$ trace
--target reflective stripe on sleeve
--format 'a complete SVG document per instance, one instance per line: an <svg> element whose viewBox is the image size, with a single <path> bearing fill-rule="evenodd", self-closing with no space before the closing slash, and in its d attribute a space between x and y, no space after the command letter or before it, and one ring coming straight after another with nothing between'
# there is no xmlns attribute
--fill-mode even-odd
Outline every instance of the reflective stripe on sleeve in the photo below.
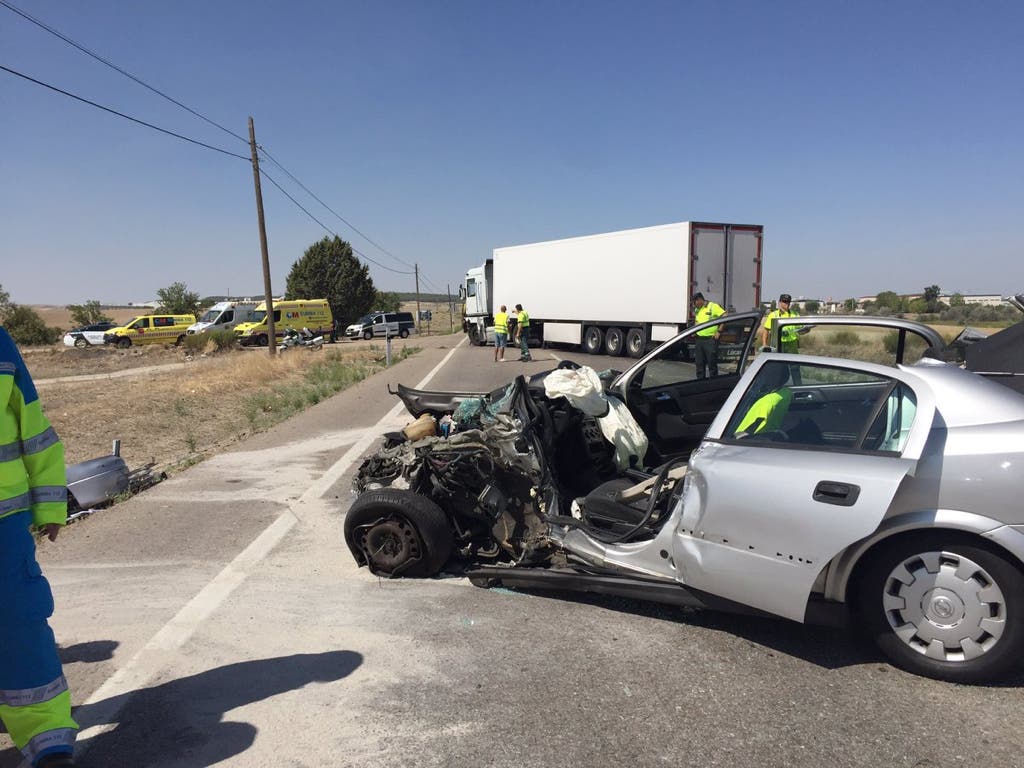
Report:
<svg viewBox="0 0 1024 768"><path fill-rule="evenodd" d="M41 486L30 489L30 494L32 503L59 502L67 501L67 490L66 486Z"/></svg>
<svg viewBox="0 0 1024 768"><path fill-rule="evenodd" d="M51 750L56 747L67 747L67 752L72 752L76 736L76 730L71 728L60 728L41 733L32 738L29 742L21 751L30 764L34 764L45 750Z"/></svg>
<svg viewBox="0 0 1024 768"><path fill-rule="evenodd" d="M27 492L11 498L0 500L0 515L4 515L11 512L30 508L32 499L31 498L31 493Z"/></svg>
<svg viewBox="0 0 1024 768"><path fill-rule="evenodd" d="M20 457L22 452L21 441L16 441L16 442L0 445L0 462L12 461L13 460Z"/></svg>
<svg viewBox="0 0 1024 768"><path fill-rule="evenodd" d="M69 689L66 677L62 675L53 681L45 685L33 688L16 690L0 690L0 704L15 707L26 706L47 701Z"/></svg>
<svg viewBox="0 0 1024 768"><path fill-rule="evenodd" d="M26 455L38 453L60 441L54 428L50 426L40 434L28 439L22 441L23 450Z"/></svg>
<svg viewBox="0 0 1024 768"><path fill-rule="evenodd" d="M13 375L16 370L16 364L9 362L0 362L0 374L9 374Z"/></svg>

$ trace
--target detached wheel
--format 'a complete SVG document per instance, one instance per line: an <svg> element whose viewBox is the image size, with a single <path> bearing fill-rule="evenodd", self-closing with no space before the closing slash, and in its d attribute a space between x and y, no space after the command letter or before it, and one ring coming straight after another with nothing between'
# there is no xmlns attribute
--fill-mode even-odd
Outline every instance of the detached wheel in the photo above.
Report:
<svg viewBox="0 0 1024 768"><path fill-rule="evenodd" d="M643 330L639 328L630 328L626 335L626 352L630 358L638 359L642 357L646 348L646 339Z"/></svg>
<svg viewBox="0 0 1024 768"><path fill-rule="evenodd" d="M451 528L444 512L430 499L410 491L391 489L364 492L353 504L346 516L344 530L347 544L358 562L367 565L372 573L392 577L404 576L427 577L437 574L443 567L451 555L454 542Z"/></svg>
<svg viewBox="0 0 1024 768"><path fill-rule="evenodd" d="M606 354L613 357L622 355L625 350L625 333L619 327L612 327L607 330L605 337L605 348Z"/></svg>
<svg viewBox="0 0 1024 768"><path fill-rule="evenodd" d="M982 683L1002 679L1021 663L1024 646L1024 576L1018 564L1004 556L951 535L932 533L899 540L878 553L868 562L858 589L859 615L864 627L880 649L896 666L920 675L958 683Z"/></svg>
<svg viewBox="0 0 1024 768"><path fill-rule="evenodd" d="M74 346L80 348L84 348L89 346L89 342L83 337L79 337L75 339Z"/></svg>
<svg viewBox="0 0 1024 768"><path fill-rule="evenodd" d="M601 354L604 338L604 334L600 327L594 326L590 326L585 329L582 343L583 351L587 354L596 355Z"/></svg>
<svg viewBox="0 0 1024 768"><path fill-rule="evenodd" d="M132 342L130 338L126 337L121 337L117 342L117 346L122 349L127 349L132 346Z"/></svg>

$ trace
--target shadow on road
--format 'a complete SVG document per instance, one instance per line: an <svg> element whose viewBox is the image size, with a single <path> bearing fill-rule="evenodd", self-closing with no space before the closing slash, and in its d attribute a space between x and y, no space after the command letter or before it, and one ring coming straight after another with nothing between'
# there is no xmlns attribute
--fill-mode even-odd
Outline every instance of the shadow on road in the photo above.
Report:
<svg viewBox="0 0 1024 768"><path fill-rule="evenodd" d="M65 647L58 646L58 653L62 664L66 665L77 662L94 663L111 659L115 650L119 645L119 641L107 640L99 640L80 643Z"/></svg>
<svg viewBox="0 0 1024 768"><path fill-rule="evenodd" d="M82 728L105 724L96 721L95 714L110 711L111 704L118 705L120 714L115 728L92 738L85 744L87 750L79 762L80 766L97 768L118 765L160 766L170 765L208 766L242 753L252 745L258 729L250 723L222 720L226 712L316 682L333 682L346 677L361 665L364 656L354 651L334 651L317 654L303 654L242 662L217 668L75 709L74 716Z"/></svg>

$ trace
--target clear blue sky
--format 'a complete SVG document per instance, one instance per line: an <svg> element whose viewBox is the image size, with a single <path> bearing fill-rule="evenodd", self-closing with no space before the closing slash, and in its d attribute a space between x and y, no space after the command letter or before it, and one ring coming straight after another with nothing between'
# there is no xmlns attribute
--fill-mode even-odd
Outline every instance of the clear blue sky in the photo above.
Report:
<svg viewBox="0 0 1024 768"><path fill-rule="evenodd" d="M1024 5L1019 2L509 2L314 2L9 0L28 13L242 136L252 114L259 142L322 200L395 256L419 264L431 286L455 289L466 268L483 262L493 247L686 220L756 223L765 225L764 293L843 298L888 289L910 293L930 284L967 293L1024 291L1024 152ZM161 135L0 72L0 283L18 303L145 300L176 280L201 294L263 292L251 168L247 163ZM0 63L133 116L241 154L248 148L0 6ZM325 232L267 183L263 184L275 292L283 292L289 266ZM400 270L408 269L357 235L277 172L278 181L313 213L369 257ZM412 291L413 279L370 265L378 289ZM605 265L612 288L616 269L636 268L630 261Z"/></svg>

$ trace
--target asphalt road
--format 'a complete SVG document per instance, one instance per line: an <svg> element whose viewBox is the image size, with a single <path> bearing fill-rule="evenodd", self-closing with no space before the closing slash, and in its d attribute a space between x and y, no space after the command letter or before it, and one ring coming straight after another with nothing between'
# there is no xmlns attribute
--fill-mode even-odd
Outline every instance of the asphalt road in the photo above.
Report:
<svg viewBox="0 0 1024 768"><path fill-rule="evenodd" d="M536 362L494 364L492 349L451 348L458 336L424 342L424 352L251 440L69 530L40 554L57 596L56 628L80 721L83 766L391 766L547 768L551 766L876 766L918 768L1021 765L1024 740L1017 719L1024 706L1020 680L999 688L954 686L904 674L838 633L784 622L689 612L626 600L475 589L462 578L382 581L355 567L341 537L352 473L379 433L406 423L384 390L384 382L428 383L431 389L490 390L521 371L541 371L557 362L548 351L536 351ZM0 752L0 767L18 764L10 749ZM592 358L594 368L608 368L609 358ZM585 362L587 356L555 352Z"/></svg>

